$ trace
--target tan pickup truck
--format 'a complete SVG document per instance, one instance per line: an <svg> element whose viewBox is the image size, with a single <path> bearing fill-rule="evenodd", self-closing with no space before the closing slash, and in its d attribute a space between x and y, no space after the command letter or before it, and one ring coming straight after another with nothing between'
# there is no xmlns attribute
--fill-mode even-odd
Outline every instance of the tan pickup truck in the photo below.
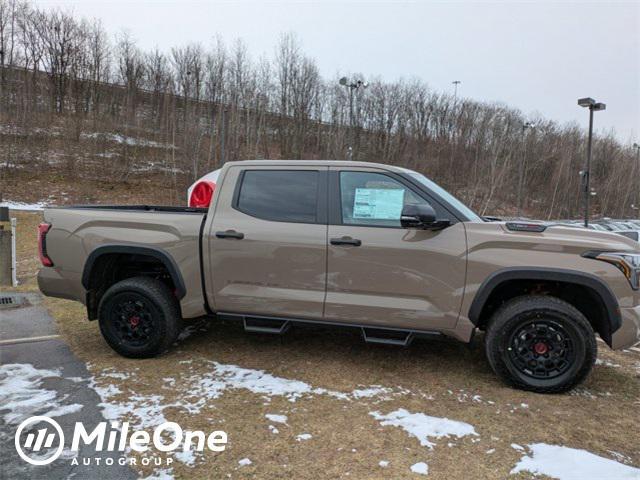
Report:
<svg viewBox="0 0 640 480"><path fill-rule="evenodd" d="M311 323L360 328L367 342L406 345L415 337L443 335L468 343L476 330L484 331L487 359L500 378L516 387L541 392L561 392L585 379L596 359L596 333L614 350L640 342L640 254L636 241L611 233L535 223L486 221L420 173L397 167L370 163L330 161L245 161L228 163L222 168L209 209L136 206L87 206L45 209L39 239L42 264L38 279L43 294L84 302L90 319L97 319L106 342L117 352L127 357L149 357L163 352L175 342L182 319L207 315L240 320L248 331L281 334L294 324Z"/></svg>

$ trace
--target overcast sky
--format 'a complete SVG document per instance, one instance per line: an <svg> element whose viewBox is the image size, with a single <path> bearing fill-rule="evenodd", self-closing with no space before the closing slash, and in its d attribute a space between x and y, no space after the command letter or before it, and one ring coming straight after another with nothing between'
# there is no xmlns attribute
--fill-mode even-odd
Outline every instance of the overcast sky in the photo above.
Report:
<svg viewBox="0 0 640 480"><path fill-rule="evenodd" d="M39 6L71 8L77 15L100 18L109 32L115 33L123 29L130 30L143 49L157 47L168 52L171 46L196 41L208 46L217 33L228 43L239 37L245 41L252 56L272 55L281 32L296 32L306 53L315 58L325 78L341 73L358 72L387 79L419 77L438 91L452 91L451 80L462 80L458 94L477 100L504 102L529 114L538 113L561 122L575 121L586 126L587 112L576 105L577 97L590 96L607 104L607 110L596 114L596 129L614 130L622 142L640 141L640 1L576 2L554 1L517 2L427 1L402 2L378 1L205 1L37 0Z"/></svg>

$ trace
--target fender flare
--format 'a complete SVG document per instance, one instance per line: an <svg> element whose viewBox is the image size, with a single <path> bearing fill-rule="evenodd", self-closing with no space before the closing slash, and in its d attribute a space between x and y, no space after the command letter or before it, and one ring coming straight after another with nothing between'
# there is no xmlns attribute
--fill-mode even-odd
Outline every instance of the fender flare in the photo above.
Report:
<svg viewBox="0 0 640 480"><path fill-rule="evenodd" d="M176 294L178 299L182 299L186 294L186 288L178 266L172 256L165 251L152 247L144 247L128 245L104 245L96 248L89 254L85 263L82 275L82 284L85 290L89 290L90 281L95 262L104 255L116 253L121 254L133 254L149 256L155 258L163 264L169 273L176 288Z"/></svg>
<svg viewBox="0 0 640 480"><path fill-rule="evenodd" d="M481 285L476 293L469 309L468 317L475 327L479 324L481 313L491 293L503 283L515 280L530 280L553 281L574 284L590 289L600 298L607 314L606 323L609 327L609 332L600 332L605 342L610 343L611 335L621 327L622 323L621 313L617 299L607 284L595 275L574 270L539 267L509 267L497 271L488 276Z"/></svg>

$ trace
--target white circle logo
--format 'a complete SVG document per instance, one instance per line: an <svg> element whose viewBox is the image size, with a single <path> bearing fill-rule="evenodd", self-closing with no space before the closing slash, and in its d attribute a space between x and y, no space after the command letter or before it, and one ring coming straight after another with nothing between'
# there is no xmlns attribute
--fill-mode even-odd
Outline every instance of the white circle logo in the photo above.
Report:
<svg viewBox="0 0 640 480"><path fill-rule="evenodd" d="M59 424L50 418L45 416L34 416L25 420L18 426L15 437L15 447L20 457L25 461L33 465L46 465L54 461L61 455L64 445L64 434ZM22 444L20 440L22 431L28 426L37 424L41 422L45 422L52 426L55 431L53 432L47 427L38 429L34 432L29 432L26 436ZM56 442L56 436L59 443L54 453L44 459L39 453L44 449L45 457Z"/></svg>

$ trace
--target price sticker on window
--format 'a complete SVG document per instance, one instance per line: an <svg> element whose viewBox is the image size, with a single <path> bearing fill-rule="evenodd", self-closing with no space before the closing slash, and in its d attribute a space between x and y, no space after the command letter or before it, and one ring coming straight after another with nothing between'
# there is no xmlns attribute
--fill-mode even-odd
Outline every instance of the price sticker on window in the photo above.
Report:
<svg viewBox="0 0 640 480"><path fill-rule="evenodd" d="M353 212L353 219L396 220L400 219L404 201L404 189L381 189L357 188L355 194Z"/></svg>

